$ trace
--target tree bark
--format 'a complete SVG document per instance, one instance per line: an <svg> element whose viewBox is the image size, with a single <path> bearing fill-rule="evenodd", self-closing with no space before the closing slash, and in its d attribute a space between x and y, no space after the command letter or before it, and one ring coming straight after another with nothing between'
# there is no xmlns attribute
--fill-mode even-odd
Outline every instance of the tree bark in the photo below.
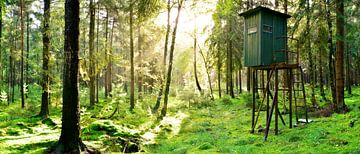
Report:
<svg viewBox="0 0 360 154"><path fill-rule="evenodd" d="M51 0L45 0L44 2L43 27L43 69L42 88L42 93L41 110L39 114L40 117L47 118L49 115L49 106L48 108L49 102L49 63L50 51L49 53L50 47L50 39L49 35L50 31L49 25L50 17L50 6Z"/></svg>
<svg viewBox="0 0 360 154"><path fill-rule="evenodd" d="M138 98L141 99L142 99L142 95L143 77L142 60L143 56L142 45L141 47L142 43L141 26L141 25L139 22L138 29L138 44L139 60L139 65L138 82Z"/></svg>
<svg viewBox="0 0 360 154"><path fill-rule="evenodd" d="M217 56L217 68L218 84L218 89L220 99L222 97L221 94L221 54L220 47L218 47Z"/></svg>
<svg viewBox="0 0 360 154"><path fill-rule="evenodd" d="M95 61L94 52L94 41L95 33L94 35L95 25L95 7L94 0L90 0L90 6L89 10L90 16L89 35L89 60L90 64L89 73L90 83L89 81L90 99L90 106L93 106L95 103L95 75L96 77L95 70L95 64L94 59Z"/></svg>
<svg viewBox="0 0 360 154"><path fill-rule="evenodd" d="M110 38L109 51L108 49L109 53L108 58L107 75L107 84L108 94L111 98L112 96L112 53L113 47L112 49L113 45L114 31L115 22L115 18L113 18L112 23Z"/></svg>
<svg viewBox="0 0 360 154"><path fill-rule="evenodd" d="M214 100L213 90L211 80L209 68L210 70L210 68L207 58L205 58L204 54L200 48L199 46L199 51L203 59L205 66L207 77L208 78L208 82L210 90L210 94L211 100Z"/></svg>
<svg viewBox="0 0 360 154"><path fill-rule="evenodd" d="M65 24L64 57L63 89L63 97L62 120L62 128L57 150L61 153L80 153L80 149L83 150L85 149L84 145L81 140L80 135L80 115L79 92L78 88L79 62L79 0L65 0Z"/></svg>
<svg viewBox="0 0 360 154"><path fill-rule="evenodd" d="M1 58L2 60L2 13L0 13L0 69L3 70L5 69L3 68ZM2 92L2 88L3 76L3 71L0 71L0 93ZM2 12L2 6L0 6L0 12Z"/></svg>
<svg viewBox="0 0 360 154"><path fill-rule="evenodd" d="M160 89L158 95L157 100L152 112L154 113L159 109L164 88L164 82L166 79L166 64L168 48L168 44L170 31L170 15L171 11L170 0L168 0L167 5L167 26L165 39L164 50L163 64L162 75L163 75L160 79L161 84L160 85Z"/></svg>
<svg viewBox="0 0 360 154"><path fill-rule="evenodd" d="M108 57L108 32L109 16L109 12L107 8L106 9L106 15L105 30L105 56L106 62L107 62L109 58ZM105 68L104 84L105 94L105 98L107 98L109 94L108 89L108 80L107 65Z"/></svg>
<svg viewBox="0 0 360 154"><path fill-rule="evenodd" d="M313 107L318 107L317 102L316 104L315 91L315 73L314 68L313 57L311 49L311 45L310 22L310 4L309 0L307 0L307 16L306 27L307 41L306 46L308 51L309 69L310 84L311 92L311 100Z"/></svg>
<svg viewBox="0 0 360 154"><path fill-rule="evenodd" d="M97 60L95 65L96 71L96 80L95 78L96 82L96 103L99 103L99 86L100 72ZM96 35L97 39L96 46L96 53L100 54L99 53L99 33L100 17L100 5L98 2L97 23L97 30Z"/></svg>
<svg viewBox="0 0 360 154"><path fill-rule="evenodd" d="M335 66L335 62L333 56L334 58L334 52L332 38L333 32L332 28L331 11L330 6L331 8L330 0L326 0L327 14L327 22L329 33L328 43L329 53L328 58L329 76L329 82L331 89L332 98L333 104L336 104L336 94L335 81L335 77L334 75L335 71L334 66Z"/></svg>
<svg viewBox="0 0 360 154"><path fill-rule="evenodd" d="M29 13L27 13L27 34L26 45L27 43L26 48L27 46L26 53L26 57L25 61L26 61L25 66L26 70L25 68L25 83L28 85L30 84L30 80L28 79L30 79L29 70L29 62L30 46L30 26ZM30 92L28 91L29 89L27 85L26 90L27 88L28 93ZM28 96L28 94L26 94L26 99ZM0 58L1 60L1 55Z"/></svg>
<svg viewBox="0 0 360 154"><path fill-rule="evenodd" d="M348 94L351 95L352 93L351 84L352 86L351 79L351 62L350 64L351 59L350 55L351 51L350 53L350 48L348 44L347 43L346 54L346 89Z"/></svg>
<svg viewBox="0 0 360 154"><path fill-rule="evenodd" d="M20 81L21 103L21 107L23 108L25 107L25 103L24 86L24 19L23 15L24 9L24 0L21 0L20 3L21 6L20 7L21 26L21 68Z"/></svg>
<svg viewBox="0 0 360 154"><path fill-rule="evenodd" d="M345 37L344 28L345 22L344 5L344 1L342 0L336 0L336 33L337 35L335 59L336 70L335 68L336 76L336 105L337 111L341 111L345 109L346 107L344 100L344 41Z"/></svg>
<svg viewBox="0 0 360 154"><path fill-rule="evenodd" d="M131 4L130 9L130 42L130 59L131 69L130 76L131 74L130 81L130 111L134 111L133 110L135 106L134 85L135 80L134 73L134 49L133 32L133 4ZM132 3L132 1L129 2Z"/></svg>
<svg viewBox="0 0 360 154"><path fill-rule="evenodd" d="M198 78L197 71L197 59L196 55L197 43L197 39L195 35L194 42L194 47L193 45L194 49L194 60L193 65L194 69L194 73L196 85L197 88L201 95L202 94L203 94Z"/></svg>
<svg viewBox="0 0 360 154"><path fill-rule="evenodd" d="M178 26L180 16L182 5L184 1L185 0L179 0L178 11L175 23L175 26L172 35L172 40L170 48L169 63L167 75L166 82L164 101L164 105L161 111L161 117L167 116L166 115L167 111L168 97L170 89L171 77L172 68L173 62L173 58L175 47L176 34Z"/></svg>

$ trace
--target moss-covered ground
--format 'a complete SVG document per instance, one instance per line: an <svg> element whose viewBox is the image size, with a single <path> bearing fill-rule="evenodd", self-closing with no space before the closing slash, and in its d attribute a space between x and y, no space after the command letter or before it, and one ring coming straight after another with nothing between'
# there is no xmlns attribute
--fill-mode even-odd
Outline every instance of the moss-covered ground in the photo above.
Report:
<svg viewBox="0 0 360 154"><path fill-rule="evenodd" d="M360 153L360 88L353 88L353 96L346 96L346 103L351 111L345 114L334 114L329 117L310 117L313 122L306 125L299 125L293 129L288 128L288 116L283 114L287 127L279 123L280 135L274 135L273 124L267 142L263 141L264 134L262 132L250 133L251 123L251 110L249 106L251 95L243 94L233 100L227 97L214 101L210 101L200 97L184 98L180 96L170 98L168 116L159 121L156 114L151 114L151 109L156 99L156 94L149 96L138 102L134 112L130 112L126 95L120 92L111 99L103 99L93 107L89 107L86 88L81 90L81 113L82 139L86 145L105 153L139 152L144 153ZM61 128L61 96L54 94L51 101L50 115L49 119L42 119L34 116L40 111L40 86L33 85L28 95L26 108L21 110L20 99L9 105L5 101L0 102L0 153L43 153L50 147L55 144L59 137ZM264 115L260 115L257 130L265 127ZM117 113L110 117L117 107ZM326 105L325 101L321 101L320 105Z"/></svg>

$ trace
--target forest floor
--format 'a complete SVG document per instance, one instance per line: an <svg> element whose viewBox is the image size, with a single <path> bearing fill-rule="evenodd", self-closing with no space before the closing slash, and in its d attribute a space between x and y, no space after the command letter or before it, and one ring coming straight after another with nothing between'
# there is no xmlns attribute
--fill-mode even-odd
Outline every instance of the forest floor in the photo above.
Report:
<svg viewBox="0 0 360 154"><path fill-rule="evenodd" d="M345 114L333 114L329 117L309 117L314 122L304 125L299 125L291 129L279 123L280 135L274 135L273 124L267 141L263 141L264 134L260 132L250 134L251 122L251 110L249 106L251 99L251 94L243 94L234 99L227 97L211 102L207 101L194 101L188 102L176 97L170 98L168 115L161 120L158 119L156 114L151 113L151 108L157 96L148 97L139 102L134 112L127 111L129 107L125 94L120 94L108 100L101 100L94 108L88 107L87 90L81 90L81 113L82 139L86 145L105 153L141 152L148 153L360 153L360 88L353 88L353 96L345 96L346 103L351 111ZM35 116L39 111L40 103L40 86L34 86L30 91L26 108L21 110L19 100L9 105L5 102L0 102L0 153L43 153L58 140L61 128L61 99L53 99L49 119L41 119ZM265 127L265 117L261 115L259 121L259 129ZM288 115L283 115L288 126ZM319 105L325 105L324 100ZM352 121L354 125L350 126ZM111 118L112 113L115 113Z"/></svg>

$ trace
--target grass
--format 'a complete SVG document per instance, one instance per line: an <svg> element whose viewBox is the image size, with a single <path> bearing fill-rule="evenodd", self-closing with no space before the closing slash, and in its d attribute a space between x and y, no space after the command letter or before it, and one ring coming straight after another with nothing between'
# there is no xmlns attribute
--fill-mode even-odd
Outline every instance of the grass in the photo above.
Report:
<svg viewBox="0 0 360 154"><path fill-rule="evenodd" d="M354 95L346 97L346 103L351 110L348 114L334 114L330 117L326 118L310 118L315 121L309 124L291 129L280 124L280 134L275 136L272 130L267 141L263 142L263 133L257 133L253 134L249 133L251 128L251 110L246 104L250 101L247 94L243 95L236 99L225 98L217 101L210 107L191 109L187 113L191 116L184 120L179 134L173 137L169 137L164 133L156 139L159 144L146 146L150 153L360 153L360 121L356 121L354 126L350 128L349 123L360 118L360 104L356 103L360 100L360 88L354 88ZM259 122L264 126L264 120ZM284 121L288 122L287 116Z"/></svg>
<svg viewBox="0 0 360 154"><path fill-rule="evenodd" d="M360 132L360 122L356 120L360 119L360 88L354 88L352 96L346 95L346 103L351 111L345 114L334 114L330 117L324 118L310 118L316 122L290 129L280 123L280 134L275 136L272 129L267 142L263 142L263 133L250 134L251 116L251 94L243 94L234 100L227 96L213 102L204 97L194 95L190 97L181 96L177 97L171 97L169 103L168 116L161 120L157 119L157 114L151 114L151 108L156 99L156 95L151 95L138 102L134 112L129 111L128 97L115 89L114 93L120 94L110 99L102 99L94 107L90 107L88 98L87 89L81 89L81 127L82 139L87 145L106 153L121 153L126 143L126 152L165 153L360 153ZM60 135L61 125L61 104L60 95L54 94L50 110L50 119L43 120L34 116L40 111L40 87L35 85L31 87L25 110L20 108L20 100L16 100L8 106L6 102L0 102L0 153L44 153L46 149L55 144ZM264 113L259 120L260 127L265 127ZM113 117L109 118L115 108L119 108ZM350 121L355 121L355 126L349 126ZM286 123L290 120L284 116ZM316 95L319 101L320 96Z"/></svg>

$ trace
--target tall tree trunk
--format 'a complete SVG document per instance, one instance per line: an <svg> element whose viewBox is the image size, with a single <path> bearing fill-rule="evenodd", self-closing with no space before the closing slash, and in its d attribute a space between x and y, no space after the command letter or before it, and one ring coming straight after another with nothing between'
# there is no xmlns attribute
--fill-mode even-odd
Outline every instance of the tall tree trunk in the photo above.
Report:
<svg viewBox="0 0 360 154"><path fill-rule="evenodd" d="M336 95L335 82L335 78L334 74L335 72L334 65L335 67L335 62L333 56L334 58L334 52L332 39L333 35L332 25L331 14L331 7L330 0L326 0L327 16L327 23L329 32L328 43L329 53L328 57L329 75L329 83L331 88L332 100L335 105L336 103Z"/></svg>
<svg viewBox="0 0 360 154"><path fill-rule="evenodd" d="M112 23L112 25L110 37L109 51L107 71L107 80L108 94L111 98L112 96L112 53L113 47L112 49L113 45L114 31L115 22L115 18L113 18Z"/></svg>
<svg viewBox="0 0 360 154"><path fill-rule="evenodd" d="M94 45L94 41L95 33L94 35L95 27L95 5L93 0L90 0L90 7L89 11L90 13L90 17L89 36L89 58L90 64L89 73L90 83L89 81L90 99L90 104L92 107L95 103L95 76L96 76L95 72L95 68Z"/></svg>
<svg viewBox="0 0 360 154"><path fill-rule="evenodd" d="M24 8L24 0L21 0L20 3L20 10L21 26L21 68L20 81L21 103L21 107L23 108L25 107L25 103L24 86L24 14L23 16Z"/></svg>
<svg viewBox="0 0 360 154"><path fill-rule="evenodd" d="M203 59L205 65L206 75L207 73L208 82L210 90L210 94L211 100L214 100L213 90L211 81L210 70L209 71L210 67L209 64L207 60L204 55L204 54L200 48L199 46L199 51Z"/></svg>
<svg viewBox="0 0 360 154"><path fill-rule="evenodd" d="M239 94L243 93L242 92L242 69L240 68L238 72L239 88ZM240 62L241 64L241 61Z"/></svg>
<svg viewBox="0 0 360 154"><path fill-rule="evenodd" d="M351 53L350 51L350 47L347 43L346 54L346 89L349 95L353 94L352 93L351 84L352 84L351 81L351 67L350 58L351 60L350 53Z"/></svg>
<svg viewBox="0 0 360 154"><path fill-rule="evenodd" d="M335 68L336 76L336 105L337 111L341 111L345 109L346 107L344 100L344 41L345 37L344 28L345 22L344 5L344 1L342 0L336 0L336 33L337 35L335 59L336 70Z"/></svg>
<svg viewBox="0 0 360 154"><path fill-rule="evenodd" d="M322 61L323 57L323 49L324 51L323 47L320 47L319 50L319 77L320 81L319 79L320 85L320 94L324 101L325 100L326 100L324 88L323 70L323 65ZM320 31L319 29L319 33L320 35Z"/></svg>
<svg viewBox="0 0 360 154"><path fill-rule="evenodd" d="M194 69L194 73L196 86L198 90L200 93L201 94L203 94L198 78L197 71L197 59L196 54L197 44L197 40L196 35L195 33L194 42L194 47L193 45L194 49L194 60L193 65ZM196 31L195 32L196 34Z"/></svg>
<svg viewBox="0 0 360 154"><path fill-rule="evenodd" d="M217 56L217 68L218 84L218 89L220 99L222 97L221 94L221 54L220 47L218 47Z"/></svg>
<svg viewBox="0 0 360 154"><path fill-rule="evenodd" d="M2 13L0 13L0 70L1 68L0 75L0 93L2 92L2 88L3 76L3 71L4 69L2 65ZM2 6L0 6L0 12L2 12Z"/></svg>
<svg viewBox="0 0 360 154"><path fill-rule="evenodd" d="M251 69L249 66L247 69L247 91L250 92L251 90Z"/></svg>
<svg viewBox="0 0 360 154"><path fill-rule="evenodd" d="M142 83L143 78L142 59L142 54L143 56L142 45L141 47L142 43L141 26L141 25L139 22L138 29L138 44L139 60L139 65L138 82L138 98L141 99L142 99L142 89L143 83Z"/></svg>
<svg viewBox="0 0 360 154"><path fill-rule="evenodd" d="M132 1L129 2L131 3L130 10L130 43L130 61L131 67L130 76L131 74L130 81L130 109L132 112L135 106L134 85L135 80L134 73L134 49L133 32L133 6Z"/></svg>
<svg viewBox="0 0 360 154"><path fill-rule="evenodd" d="M96 103L99 103L99 88L100 72L98 63L97 60L95 65L96 71L96 80L95 78L96 82ZM97 36L96 42L97 40L96 45L96 53L99 54L99 33L100 17L100 5L98 2L97 18L97 27L96 38Z"/></svg>
<svg viewBox="0 0 360 154"><path fill-rule="evenodd" d="M43 69L42 88L42 95L41 110L39 114L40 117L47 118L49 115L49 106L48 108L49 102L49 63L50 51L49 53L50 47L50 39L49 35L50 31L49 25L50 17L50 5L51 1L50 0L46 0L44 1L43 28Z"/></svg>
<svg viewBox="0 0 360 154"><path fill-rule="evenodd" d="M308 51L309 69L310 84L311 92L311 100L313 107L318 107L317 102L316 104L315 91L315 73L314 68L313 57L311 47L311 42L310 25L310 13L311 15L310 8L310 4L309 0L307 0L307 14L306 27L307 40L306 47Z"/></svg>
<svg viewBox="0 0 360 154"><path fill-rule="evenodd" d="M160 85L160 89L158 95L157 100L152 112L154 113L155 112L159 109L164 88L165 84L164 84L166 77L166 62L167 58L168 46L170 30L170 15L171 11L170 0L168 0L167 5L167 26L165 39L164 50L163 64L162 75L164 75L160 79L161 84Z"/></svg>
<svg viewBox="0 0 360 154"><path fill-rule="evenodd" d="M232 48L232 41L229 37L228 48L228 59L227 57L228 63L228 69L227 67L228 73L227 71L228 81L227 81L229 88L229 93L232 98L235 98L234 92L233 89L234 89L233 82L233 64L232 60L233 62L232 51L233 53ZM231 31L231 23L229 26L229 32L231 33L232 29Z"/></svg>
<svg viewBox="0 0 360 154"><path fill-rule="evenodd" d="M27 46L26 53L26 60L25 60L26 62L25 67L26 65L25 78L25 82L28 86L30 83L30 79L29 81L30 77L29 72L29 62L30 46L30 26L29 13L27 13L27 37L26 42L27 40L26 45L27 43L26 48ZM27 85L26 89L29 90L29 89ZM27 93L26 95L26 99L28 97ZM1 60L1 56L0 58Z"/></svg>
<svg viewBox="0 0 360 154"><path fill-rule="evenodd" d="M105 30L105 58L107 63L109 58L108 53L108 32L109 16L109 12L107 8L106 9L106 15ZM107 67L106 65L105 69L104 84L105 93L105 97L107 98L109 94L108 89L108 79L107 74L108 76L107 70L108 72Z"/></svg>
<svg viewBox="0 0 360 154"><path fill-rule="evenodd" d="M79 0L65 0L65 21L64 60L63 88L63 96L62 119L62 126L60 138L58 144L57 153L80 153L80 149L85 151L85 146L82 142L80 136L80 114L79 91L78 89L79 61Z"/></svg>
<svg viewBox="0 0 360 154"><path fill-rule="evenodd" d="M173 62L173 58L175 47L176 34L178 26L179 18L180 18L180 14L183 2L185 1L183 0L179 0L178 11L175 23L175 26L172 35L172 39L170 48L169 63L167 75L166 80L165 92L164 101L164 105L161 111L161 115L162 117L166 116L167 111L168 97L170 89L171 77L172 68Z"/></svg>

